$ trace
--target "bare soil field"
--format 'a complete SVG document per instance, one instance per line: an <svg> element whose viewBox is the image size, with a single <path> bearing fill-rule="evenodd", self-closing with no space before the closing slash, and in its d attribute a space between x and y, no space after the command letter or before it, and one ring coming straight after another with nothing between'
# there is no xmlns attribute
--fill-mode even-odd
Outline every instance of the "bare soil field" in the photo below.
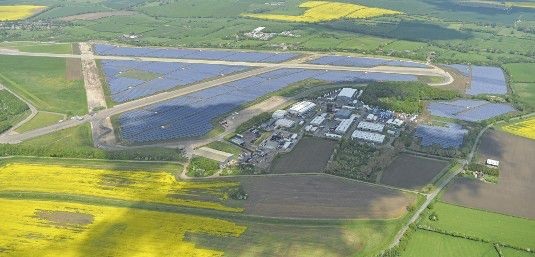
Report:
<svg viewBox="0 0 535 257"><path fill-rule="evenodd" d="M484 183L473 179L465 178L457 178L452 184L448 186L447 190L443 197L443 200L450 203L468 207L487 210L515 216L530 218L535 218L535 205L533 204L533 197L535 193L535 141L512 135L502 132L493 130L486 133L483 137L478 150L479 158L483 160L490 158L500 161L500 176L497 184Z"/></svg>
<svg viewBox="0 0 535 257"><path fill-rule="evenodd" d="M338 219L383 219L398 218L406 212L406 208L416 200L416 196L402 191L342 178L326 175L279 175L277 176L255 176L234 178L240 182L249 197L244 202L245 213L268 217L293 218Z"/></svg>
<svg viewBox="0 0 535 257"><path fill-rule="evenodd" d="M81 59L75 58L66 58L66 79L69 80L79 80L83 79L81 61Z"/></svg>
<svg viewBox="0 0 535 257"><path fill-rule="evenodd" d="M438 175L446 168L447 168L449 163L446 161L428 158L407 154L402 154L394 160L383 172L380 183L392 186L416 190L420 189L433 181L434 178Z"/></svg>
<svg viewBox="0 0 535 257"><path fill-rule="evenodd" d="M69 16L61 18L60 20L65 21L86 20L95 20L108 17L115 16L128 16L136 14L136 12L130 11L112 11L108 12L100 12L88 13L76 15Z"/></svg>
<svg viewBox="0 0 535 257"><path fill-rule="evenodd" d="M290 153L281 156L275 159L271 167L271 173L319 173L323 172L338 142L325 139L305 137L298 143Z"/></svg>

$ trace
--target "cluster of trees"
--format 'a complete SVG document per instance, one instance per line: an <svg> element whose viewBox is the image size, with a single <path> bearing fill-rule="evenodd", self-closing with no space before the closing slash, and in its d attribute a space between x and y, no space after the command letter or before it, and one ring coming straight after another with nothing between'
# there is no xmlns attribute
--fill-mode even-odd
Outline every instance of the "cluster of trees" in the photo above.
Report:
<svg viewBox="0 0 535 257"><path fill-rule="evenodd" d="M16 119L19 116L30 109L26 104L6 90L0 90L0 133L1 133L9 129L14 125L13 123Z"/></svg>
<svg viewBox="0 0 535 257"><path fill-rule="evenodd" d="M219 162L203 157L202 157L197 156L192 158L188 168L188 175L194 177L205 177L210 176L216 173L220 168Z"/></svg>
<svg viewBox="0 0 535 257"><path fill-rule="evenodd" d="M477 163L471 163L467 166L467 170L471 171L480 172L487 175L498 177L499 175L499 169L497 168L492 168L487 166L483 164Z"/></svg>
<svg viewBox="0 0 535 257"><path fill-rule="evenodd" d="M361 97L362 101L370 105L378 106L382 108L393 110L398 112L411 113L420 113L425 108L422 101L429 100L450 100L460 96L458 92L436 88L420 82L377 82L369 85L364 91Z"/></svg>
<svg viewBox="0 0 535 257"><path fill-rule="evenodd" d="M375 182L377 175L395 157L396 151L391 149L379 150L369 145L360 143L352 140L343 140L339 145L335 152L335 157L330 163L326 170L326 173L371 182Z"/></svg>

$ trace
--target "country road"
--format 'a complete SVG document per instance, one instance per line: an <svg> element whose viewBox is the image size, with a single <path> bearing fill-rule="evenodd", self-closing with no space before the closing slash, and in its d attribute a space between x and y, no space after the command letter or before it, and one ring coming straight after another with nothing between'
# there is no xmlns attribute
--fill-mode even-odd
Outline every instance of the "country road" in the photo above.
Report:
<svg viewBox="0 0 535 257"><path fill-rule="evenodd" d="M387 66L381 66L370 68L323 65L301 63L310 60L311 56L304 56L298 59L292 60L282 63L260 63L183 59L138 57L94 56L95 59L108 60L126 60L149 61L211 64L234 65L253 67L253 69L200 83L166 92L161 93L117 105L78 119L70 120L21 134L12 135L4 134L0 135L0 143L15 144L37 137L69 128L75 127L88 122L93 123L106 119L115 115L161 102L196 92L239 80L255 76L282 68L295 68L319 70L342 71L367 72L372 73L377 72L393 74L400 74L422 76L434 76L443 77L445 81L434 86L446 85L453 82L453 77L447 72L435 66L431 68L395 67ZM82 55L70 54L30 53L0 49L0 55L45 57L60 58L82 58ZM322 55L313 55L313 57L318 57Z"/></svg>

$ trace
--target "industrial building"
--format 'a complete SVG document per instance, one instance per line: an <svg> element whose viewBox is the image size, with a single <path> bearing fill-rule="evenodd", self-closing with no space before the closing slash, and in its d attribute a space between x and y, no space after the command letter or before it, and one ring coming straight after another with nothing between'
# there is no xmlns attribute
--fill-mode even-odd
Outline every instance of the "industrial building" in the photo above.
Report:
<svg viewBox="0 0 535 257"><path fill-rule="evenodd" d="M385 126L382 124L369 122L363 121L358 124L357 128L361 130L364 130L378 132L383 132Z"/></svg>
<svg viewBox="0 0 535 257"><path fill-rule="evenodd" d="M404 121L399 119L390 119L385 123L399 127L403 125L404 123Z"/></svg>
<svg viewBox="0 0 535 257"><path fill-rule="evenodd" d="M288 111L290 114L298 116L303 116L307 113L313 110L316 106L316 104L312 102L308 101L301 101L303 102L299 102L293 105Z"/></svg>
<svg viewBox="0 0 535 257"><path fill-rule="evenodd" d="M280 128L281 127L286 128L290 128L294 126L295 124L296 123L292 120L284 118L280 119L279 119L275 122L275 126Z"/></svg>
<svg viewBox="0 0 535 257"><path fill-rule="evenodd" d="M335 118L342 119L349 119L352 113L352 111L348 109L343 108L339 110L335 113Z"/></svg>
<svg viewBox="0 0 535 257"><path fill-rule="evenodd" d="M383 143L385 139L385 135L364 131L359 130L355 130L352 135L352 139L362 140L375 143L381 144Z"/></svg>
<svg viewBox="0 0 535 257"><path fill-rule="evenodd" d="M209 159L214 160L220 163L220 165L224 165L229 162L232 158L233 154L228 153L217 150L207 147L203 147L199 148L194 151L194 155L204 157Z"/></svg>
<svg viewBox="0 0 535 257"><path fill-rule="evenodd" d="M336 98L337 100L346 101L351 101L358 90L357 89L349 88L343 88L339 93Z"/></svg>
<svg viewBox="0 0 535 257"><path fill-rule="evenodd" d="M310 125L316 126L320 126L325 120L326 114L325 115L321 114L323 115L317 116L310 122Z"/></svg>
<svg viewBox="0 0 535 257"><path fill-rule="evenodd" d="M349 129L353 123L356 118L356 115L352 115L349 119L346 119L342 120L335 130L335 133L340 134L345 134Z"/></svg>
<svg viewBox="0 0 535 257"><path fill-rule="evenodd" d="M272 118L276 119L280 119L285 117L287 115L287 111L283 110L278 110L273 113Z"/></svg>

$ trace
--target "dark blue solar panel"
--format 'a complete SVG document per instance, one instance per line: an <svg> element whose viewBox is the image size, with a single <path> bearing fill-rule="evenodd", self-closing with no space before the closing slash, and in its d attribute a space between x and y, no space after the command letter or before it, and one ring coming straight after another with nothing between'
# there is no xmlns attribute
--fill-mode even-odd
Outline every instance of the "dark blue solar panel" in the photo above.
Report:
<svg viewBox="0 0 535 257"><path fill-rule="evenodd" d="M408 61L391 60L387 59L376 58L360 57L338 56L324 56L319 58L309 62L309 63L313 64L326 65L347 66L354 67L365 67L388 66L415 67L422 68L428 68L429 66L419 63Z"/></svg>
<svg viewBox="0 0 535 257"><path fill-rule="evenodd" d="M460 126L455 124L446 124L448 125L443 127L439 126L423 125L418 125L415 132L415 136L420 139L420 145L426 147L433 146L437 146L445 149L452 148L460 148L463 144L465 135L469 132Z"/></svg>
<svg viewBox="0 0 535 257"><path fill-rule="evenodd" d="M472 69L471 84L466 93L470 95L491 94L498 95L502 95L507 94L507 85L506 81L505 76L502 69L497 67L477 66L473 66Z"/></svg>
<svg viewBox="0 0 535 257"><path fill-rule="evenodd" d="M477 122L489 119L516 111L510 104L500 103L491 103L487 101L481 100L460 99L455 101L435 101L428 104L427 108L430 113L435 116L450 118L474 122Z"/></svg>

